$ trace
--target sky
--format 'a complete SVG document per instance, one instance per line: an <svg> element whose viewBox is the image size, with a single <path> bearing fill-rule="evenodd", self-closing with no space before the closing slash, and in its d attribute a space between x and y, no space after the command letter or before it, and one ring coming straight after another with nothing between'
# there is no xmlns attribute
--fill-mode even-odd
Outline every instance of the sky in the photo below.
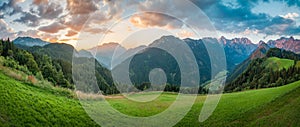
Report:
<svg viewBox="0 0 300 127"><path fill-rule="evenodd" d="M9 38L13 39L26 36L37 38L50 42L67 43L72 45L80 49L87 49L104 43L115 42L119 43L127 48L132 48L141 45L147 45L164 35L173 35L183 39L188 38L199 39L203 37L214 37L218 38L224 36L229 39L239 37L248 37L253 43L257 43L261 40L265 41L277 39L281 37L289 37L300 38L300 1L296 0L0 0L0 38Z"/></svg>

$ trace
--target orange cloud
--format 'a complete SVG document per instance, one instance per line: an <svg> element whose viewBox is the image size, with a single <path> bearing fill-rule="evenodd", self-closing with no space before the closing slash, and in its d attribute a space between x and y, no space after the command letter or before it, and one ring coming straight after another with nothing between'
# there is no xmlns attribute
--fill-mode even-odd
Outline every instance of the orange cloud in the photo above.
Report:
<svg viewBox="0 0 300 127"><path fill-rule="evenodd" d="M38 30L49 33L56 33L61 30L67 28L65 26L59 23L55 22L56 23L51 24L48 26L44 26L39 28Z"/></svg>
<svg viewBox="0 0 300 127"><path fill-rule="evenodd" d="M64 36L70 37L78 34L78 32L71 30L69 30L67 34Z"/></svg>
<svg viewBox="0 0 300 127"><path fill-rule="evenodd" d="M50 42L55 43L59 40L58 37L58 35L48 34L50 33L43 33L45 32L39 34L40 37L38 37L42 39L42 40Z"/></svg>
<svg viewBox="0 0 300 127"><path fill-rule="evenodd" d="M181 28L183 25L184 24L175 18L167 15L166 15L158 13L149 12L145 12L147 13L133 15L130 19L130 21L134 26L142 28L153 27L164 27L170 29L174 29Z"/></svg>
<svg viewBox="0 0 300 127"><path fill-rule="evenodd" d="M48 0L33 0L33 4L38 5L48 3Z"/></svg>
<svg viewBox="0 0 300 127"><path fill-rule="evenodd" d="M98 11L98 9L94 0L67 0L67 11L68 9L71 15L82 14L89 14L96 11L97 9Z"/></svg>

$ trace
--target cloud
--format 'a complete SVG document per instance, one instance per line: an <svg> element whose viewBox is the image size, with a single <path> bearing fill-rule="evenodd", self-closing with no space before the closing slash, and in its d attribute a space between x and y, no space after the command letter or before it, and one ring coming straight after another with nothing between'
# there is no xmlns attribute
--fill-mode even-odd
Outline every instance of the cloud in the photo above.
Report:
<svg viewBox="0 0 300 127"><path fill-rule="evenodd" d="M67 34L64 36L70 37L78 34L78 32L71 30L69 30Z"/></svg>
<svg viewBox="0 0 300 127"><path fill-rule="evenodd" d="M254 29L256 30L250 30L248 27L243 33L244 35L248 35L255 34L255 35L259 33L259 30Z"/></svg>
<svg viewBox="0 0 300 127"><path fill-rule="evenodd" d="M123 1L115 0L102 0L104 1L96 0L88 0L90 1L84 0L67 0L67 9L69 13L68 15L63 18L62 17L61 23L65 25L69 28L73 30L78 32L82 30L84 25L87 28L83 28L86 29L92 33L104 33L104 31L100 29L95 28L90 24L104 24L108 22L112 21L120 16L124 10L122 7L123 3ZM87 20L89 20L88 24Z"/></svg>
<svg viewBox="0 0 300 127"><path fill-rule="evenodd" d="M17 19L14 20L14 22L20 22L18 23L26 24L28 26L32 27L36 27L40 25L40 21L39 17L33 14L27 12L23 12L23 15Z"/></svg>
<svg viewBox="0 0 300 127"><path fill-rule="evenodd" d="M143 28L152 27L164 27L170 29L178 29L182 27L183 25L183 23L179 21L175 18L170 16L158 13L148 12L145 13L133 15L130 19L130 21L134 26Z"/></svg>
<svg viewBox="0 0 300 127"><path fill-rule="evenodd" d="M68 13L72 15L85 14L89 14L94 12L98 10L97 6L96 6L98 1L96 0L67 0L67 10L70 12Z"/></svg>
<svg viewBox="0 0 300 127"><path fill-rule="evenodd" d="M0 19L0 31L1 35L0 33L0 38L8 38L6 37L14 38L15 36L13 29L10 28L6 22L2 19Z"/></svg>
<svg viewBox="0 0 300 127"><path fill-rule="evenodd" d="M85 24L87 20L89 17L89 15L69 15L65 17L64 20L61 21L61 23L65 25L69 28L76 31L80 31Z"/></svg>
<svg viewBox="0 0 300 127"><path fill-rule="evenodd" d="M48 20L52 19L51 20L59 18L59 15L63 13L63 9L61 6L61 5L54 1L50 2L47 0L33 0L30 8L29 11L23 11L22 8L15 4L19 2L10 2L6 5L8 6L6 10L14 10L8 14L12 15L18 13L19 13L22 15L20 16L13 21L16 22L24 24L30 27L35 27L39 26L42 21L48 19ZM17 1L16 0L13 0L13 1ZM20 1L21 0L17 0L18 1ZM4 3L3 7L5 5Z"/></svg>
<svg viewBox="0 0 300 127"><path fill-rule="evenodd" d="M26 31L21 31L17 32L17 36L20 37L28 37L39 38L40 36L39 35L39 31L35 30L28 30Z"/></svg>
<svg viewBox="0 0 300 127"><path fill-rule="evenodd" d="M203 10L211 20L217 30L228 33L243 33L247 30L254 31L264 34L269 35L289 35L298 34L300 31L299 26L297 26L295 21L293 21L293 18L297 17L297 14L290 14L283 16L277 16L273 17L268 14L264 13L253 13L252 10L253 7L258 6L258 1L256 0L252 1L236 0L236 2L230 3L225 3L221 1L216 1L205 7L203 5L199 5L199 3L195 2L199 7L203 9Z"/></svg>
<svg viewBox="0 0 300 127"><path fill-rule="evenodd" d="M97 34L101 33L102 35L102 33L106 34L109 33L113 33L113 32L105 28L88 28L83 30L86 32L88 32L93 34Z"/></svg>
<svg viewBox="0 0 300 127"><path fill-rule="evenodd" d="M282 3L282 1L286 2L288 6L296 6L300 7L300 1L298 0L274 0L277 1L281 1Z"/></svg>
<svg viewBox="0 0 300 127"><path fill-rule="evenodd" d="M180 31L182 32L177 33L177 37L178 36L181 38L189 38L193 36L194 34L191 32L184 30Z"/></svg>
<svg viewBox="0 0 300 127"><path fill-rule="evenodd" d="M38 30L49 33L56 33L61 30L67 28L65 26L59 23L56 22L47 26L40 27Z"/></svg>
<svg viewBox="0 0 300 127"><path fill-rule="evenodd" d="M38 5L48 3L48 0L33 0L33 4Z"/></svg>
<svg viewBox="0 0 300 127"><path fill-rule="evenodd" d="M282 17L286 19L289 19L296 20L294 19L299 17L299 14L297 13L288 13L285 15L279 15Z"/></svg>
<svg viewBox="0 0 300 127"><path fill-rule="evenodd" d="M90 18L91 14L96 12L99 8L95 5L99 4L98 1L99 0L67 0L67 5L66 9L67 9L69 13L65 16L62 18L60 22L68 27L74 31L80 31L82 28L86 23L86 21ZM101 17L103 16L99 15L97 16Z"/></svg>
<svg viewBox="0 0 300 127"><path fill-rule="evenodd" d="M190 11L189 13L188 8L184 7L182 2L186 2L184 1L163 0L145 0L144 2L140 2L138 6L139 11L143 13L137 14L135 15L130 18L130 22L137 27L145 28L150 27L161 27L169 29L178 29L182 27L183 23L179 20L177 19L184 19L192 15ZM160 13L158 12L172 12L173 14L177 14L176 17L172 17L172 16ZM154 13L157 12L159 13Z"/></svg>
<svg viewBox="0 0 300 127"><path fill-rule="evenodd" d="M36 1L33 1L33 4L37 5L37 9L36 11L38 12L36 12L38 16L42 19L50 19L59 18L59 15L62 14L63 10L62 6L61 5L54 2L48 2L48 0L40 0ZM31 8L32 12L34 12L33 8L32 10Z"/></svg>
<svg viewBox="0 0 300 127"><path fill-rule="evenodd" d="M57 35L55 35L47 33L40 33L39 36L41 37L38 37L42 39L42 40L54 43L56 43L59 39L58 40L59 36Z"/></svg>
<svg viewBox="0 0 300 127"><path fill-rule="evenodd" d="M199 11L195 12L197 6L193 6L193 3L188 3L188 1L182 0L145 0L138 5L138 10L142 13L134 15L130 19L131 23L136 26L139 27L160 27L170 29L181 29L181 28L186 25L183 23L189 23L189 25L194 24L192 25L197 25L197 29L205 29L209 30L211 29L211 25L205 15ZM206 7L210 4L215 2L215 0L202 0L200 1L194 1L201 5L198 6ZM164 13L166 14L161 14Z"/></svg>
<svg viewBox="0 0 300 127"><path fill-rule="evenodd" d="M4 18L5 15L10 15L10 16L18 13L22 13L23 12L21 7L16 4L20 3L25 1L23 0L9 0L8 2L4 2L2 5L1 7L0 5L0 10L2 13L0 17Z"/></svg>

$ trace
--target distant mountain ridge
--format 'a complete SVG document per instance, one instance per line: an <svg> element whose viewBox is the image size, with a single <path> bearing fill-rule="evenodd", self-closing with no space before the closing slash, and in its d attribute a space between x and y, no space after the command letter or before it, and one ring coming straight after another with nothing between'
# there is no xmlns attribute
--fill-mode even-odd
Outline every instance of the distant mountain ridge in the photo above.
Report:
<svg viewBox="0 0 300 127"><path fill-rule="evenodd" d="M109 42L111 43L106 43L93 48L86 50L88 51L93 54L94 54L96 59L105 67L110 69L112 64L111 62L114 56L114 58L115 58L125 53L126 51L126 49L122 46L120 44L113 42Z"/></svg>
<svg viewBox="0 0 300 127"><path fill-rule="evenodd" d="M291 51L298 54L300 53L300 40L296 39L293 39L295 38L291 36L290 38L281 37L280 39L275 40L271 40L267 42L268 45L273 48L276 47L282 49L284 49L288 51Z"/></svg>
<svg viewBox="0 0 300 127"><path fill-rule="evenodd" d="M48 44L50 44L50 42L47 42L42 40L38 38L24 37L20 37L16 38L13 42L15 43L13 44L19 45L31 47L36 46L44 46Z"/></svg>
<svg viewBox="0 0 300 127"><path fill-rule="evenodd" d="M292 37L288 38L283 37L279 39L275 40L271 40L266 43L262 41L259 42L259 44L255 44L247 38L238 38L228 39L223 36L220 39L208 37L201 39L196 40L194 39L182 39L186 42L189 42L189 46L193 49L198 50L202 50L206 47L197 47L202 49L196 49L198 44L195 43L202 43L203 41L208 42L214 42L221 43L224 47L228 68L229 71L233 71L237 65L238 65L248 58L251 54L253 58L257 57L261 57L265 54L260 51L255 50L260 47L263 42L265 47L273 48L274 47L283 49L297 53L300 53L300 40L296 39ZM110 69L114 68L117 64L148 47L149 46L142 46L130 49L127 49L118 43L113 42L111 43L106 43L102 45L80 52L84 55L94 55L98 62L107 68ZM18 45L30 47L37 46L46 46L50 43L37 38L25 37L20 37L14 40L15 45ZM150 46L156 44L154 42L149 45ZM114 57L113 66L111 62Z"/></svg>

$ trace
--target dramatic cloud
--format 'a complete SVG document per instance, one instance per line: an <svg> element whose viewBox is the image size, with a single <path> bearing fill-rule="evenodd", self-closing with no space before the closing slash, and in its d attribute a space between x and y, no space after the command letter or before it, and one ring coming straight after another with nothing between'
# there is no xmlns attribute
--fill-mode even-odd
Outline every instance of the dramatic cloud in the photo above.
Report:
<svg viewBox="0 0 300 127"><path fill-rule="evenodd" d="M14 32L3 19L0 19L0 31L1 35L0 33L0 38L7 38L8 37L12 38L16 35L12 32Z"/></svg>
<svg viewBox="0 0 300 127"><path fill-rule="evenodd" d="M78 34L78 32L71 30L69 30L67 34L64 36L70 37Z"/></svg>
<svg viewBox="0 0 300 127"><path fill-rule="evenodd" d="M33 14L27 12L23 12L23 15L17 19L13 20L16 22L20 22L19 23L25 24L31 27L36 27L40 25L40 21L39 17Z"/></svg>
<svg viewBox="0 0 300 127"><path fill-rule="evenodd" d="M30 37L37 38L41 37L39 35L39 31L35 30L28 30L26 31L21 31L17 32L17 36L20 37L28 37L29 36Z"/></svg>
<svg viewBox="0 0 300 127"><path fill-rule="evenodd" d="M290 14L283 16L277 16L273 17L268 14L264 13L255 13L251 10L254 6L258 6L258 0L246 2L242 0L238 0L233 3L225 3L221 1L210 3L211 5L204 7L196 2L194 3L203 8L204 12L208 15L217 30L224 32L237 33L241 33L248 29L249 30L258 32L263 34L270 35L287 35L296 34L300 33L300 29L293 20L296 17L298 17L297 14Z"/></svg>
<svg viewBox="0 0 300 127"><path fill-rule="evenodd" d="M68 9L70 13L69 14L73 15L88 14L92 13L98 10L97 5L96 7L98 0L67 0L67 11Z"/></svg>
<svg viewBox="0 0 300 127"><path fill-rule="evenodd" d="M56 33L61 30L67 28L65 26L59 23L56 22L48 26L44 26L39 28L38 30L49 33Z"/></svg>
<svg viewBox="0 0 300 127"><path fill-rule="evenodd" d="M84 25L88 31L88 32L93 33L103 33L105 29L101 29L93 28L91 24L102 24L106 23L115 19L121 15L124 9L122 9L123 1L113 0L102 0L104 1L96 0L88 0L90 1L84 0L67 0L67 9L69 13L69 15L65 16L61 21L61 23L65 25L74 31L78 32L82 30ZM89 20L88 24L87 20Z"/></svg>
<svg viewBox="0 0 300 127"><path fill-rule="evenodd" d="M33 4L37 5L44 4L48 3L48 0L33 0Z"/></svg>
<svg viewBox="0 0 300 127"><path fill-rule="evenodd" d="M188 26L189 25L193 24L194 26L197 25L197 29L207 29L211 30L211 23L209 22L207 17L202 13L201 9L198 9L196 5L192 4L192 2L188 3L187 1L183 0L145 0L138 5L138 10L142 13L132 16L130 20L132 24L138 27L160 27L170 29L179 29L186 25L184 24L189 22ZM210 1L206 0L202 1L196 1L204 7L209 4L214 3L214 0Z"/></svg>
<svg viewBox="0 0 300 127"><path fill-rule="evenodd" d="M158 27L169 30L175 30L179 37L184 38L194 36L188 31L181 30L187 28L192 24L196 24L199 30L209 30L210 26L214 26L219 33L227 33L243 35L273 35L277 36L288 35L296 35L300 34L299 18L300 10L300 2L296 0L207 0L190 0L195 6L200 8L208 16L209 20L204 16L202 21L197 19L200 12L191 11L192 8L188 7L185 0L128 0L123 1L119 0L32 0L28 1L22 0L5 0L0 2L0 19L6 20L0 20L1 36L24 36L41 37L42 39L55 42L64 39L59 37L65 37L69 38L75 36L81 31L90 34L103 34L117 32L108 30L109 25L114 23L124 16L132 11L131 6L136 14L129 18L130 27L124 26L128 33L136 29L133 26L140 28ZM270 8L276 8L278 3L287 8L285 11L278 7L278 11L271 12ZM24 30L15 32L11 29L19 30L18 25L23 25ZM170 12L172 15L163 14L158 12ZM191 24L186 25L187 22ZM265 6L267 8L261 8Z"/></svg>
<svg viewBox="0 0 300 127"><path fill-rule="evenodd" d="M294 20L296 20L294 19L299 17L299 14L297 13L289 13L285 15L279 15L282 17L286 19L290 19Z"/></svg>
<svg viewBox="0 0 300 127"><path fill-rule="evenodd" d="M149 27L164 27L170 29L181 28L183 24L175 18L170 16L158 13L146 12L148 13L139 14L135 15L130 18L130 22L134 25L138 27L146 28Z"/></svg>
<svg viewBox="0 0 300 127"><path fill-rule="evenodd" d="M18 3L23 2L25 1L23 0L9 0L8 2L4 2L2 6L0 6L0 12L3 12L1 13L0 14L1 14L0 17L4 18L5 15L10 15L10 16L15 14L23 12L21 7L17 5Z"/></svg>
<svg viewBox="0 0 300 127"><path fill-rule="evenodd" d="M141 3L138 6L139 11L141 11L144 13L134 15L130 18L130 22L134 25L138 27L163 27L169 29L177 29L182 28L183 24L180 20L188 18L192 14L190 13L188 8L185 8L184 3L181 3L186 1L160 0L145 0L145 1ZM175 17L174 17L164 14L159 13L160 12L171 12L177 16ZM154 12L159 12L157 13Z"/></svg>
<svg viewBox="0 0 300 127"><path fill-rule="evenodd" d="M42 19L50 19L59 18L58 16L63 13L63 8L58 4L54 2L48 2L48 0L37 0L39 1L34 1L33 4L37 5L37 10L31 9L32 12L36 12L38 16Z"/></svg>
<svg viewBox="0 0 300 127"><path fill-rule="evenodd" d="M70 16L71 15L67 16L64 18L65 19L60 22L65 25L69 28L71 28L71 29L76 31L80 31L85 24L87 20L90 16L88 15L74 15Z"/></svg>
<svg viewBox="0 0 300 127"><path fill-rule="evenodd" d="M55 35L47 33L42 33L41 32L40 37L42 40L55 43L56 42L58 42L59 38L58 40L59 36L57 35Z"/></svg>

